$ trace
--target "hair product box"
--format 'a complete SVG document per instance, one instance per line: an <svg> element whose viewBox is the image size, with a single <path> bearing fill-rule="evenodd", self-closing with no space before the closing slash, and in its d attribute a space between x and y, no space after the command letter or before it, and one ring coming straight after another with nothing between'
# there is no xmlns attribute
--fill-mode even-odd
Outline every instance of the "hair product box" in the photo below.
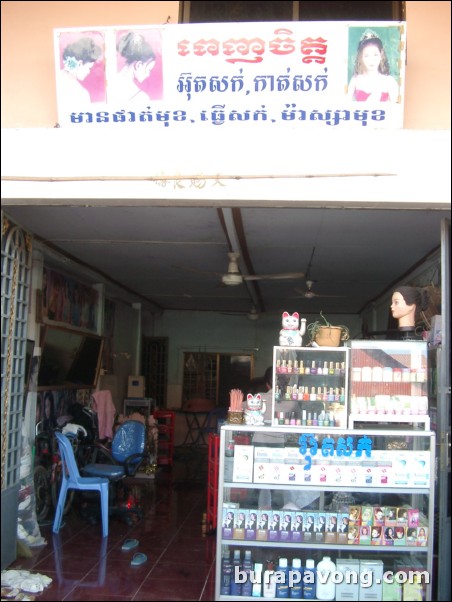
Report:
<svg viewBox="0 0 452 602"><path fill-rule="evenodd" d="M373 525L371 528L371 545L375 545L378 546L382 545L382 537L383 527L379 525Z"/></svg>
<svg viewBox="0 0 452 602"><path fill-rule="evenodd" d="M222 537L225 539L233 539L233 532L235 517L235 510L229 507L223 506L222 519Z"/></svg>
<svg viewBox="0 0 452 602"><path fill-rule="evenodd" d="M388 526L392 527L396 526L397 522L397 508L393 506L388 506L386 507L385 508L385 526Z"/></svg>
<svg viewBox="0 0 452 602"><path fill-rule="evenodd" d="M406 545L406 527L399 526L395 526L397 527L394 527L394 545L397 546L402 546Z"/></svg>
<svg viewBox="0 0 452 602"><path fill-rule="evenodd" d="M256 538L257 527L258 519L258 514L257 510L252 509L246 510L245 535L245 540L255 540Z"/></svg>
<svg viewBox="0 0 452 602"><path fill-rule="evenodd" d="M397 510L396 526L407 527L408 525L408 508L406 507L398 507Z"/></svg>
<svg viewBox="0 0 452 602"><path fill-rule="evenodd" d="M383 544L387 546L388 545L394 545L394 543L395 527L387 526L386 525L383 529Z"/></svg>
<svg viewBox="0 0 452 602"><path fill-rule="evenodd" d="M385 516L385 508L381 506L377 506L375 507L374 508L374 512L373 525L375 525L384 526Z"/></svg>
<svg viewBox="0 0 452 602"><path fill-rule="evenodd" d="M291 538L292 542L299 542L303 541L303 513L299 511L295 511L293 516L292 523Z"/></svg>
<svg viewBox="0 0 452 602"><path fill-rule="evenodd" d="M269 512L268 510L262 510L258 512L258 519L256 535L256 540L263 541L267 541L268 539Z"/></svg>
<svg viewBox="0 0 452 602"><path fill-rule="evenodd" d="M347 544L348 539L349 517L349 511L338 514L338 524L337 539L337 543L342 545Z"/></svg>
<svg viewBox="0 0 452 602"><path fill-rule="evenodd" d="M280 541L292 541L292 525L294 518L295 513L291 511L283 510L281 512L280 539L279 537Z"/></svg>
<svg viewBox="0 0 452 602"><path fill-rule="evenodd" d="M326 512L326 522L325 543L333 544L337 543L338 518L338 514L335 512Z"/></svg>
<svg viewBox="0 0 452 602"><path fill-rule="evenodd" d="M359 599L361 601L382 601L382 592L383 572L384 568L382 560L360 560L360 574ZM364 575L367 575L368 579L363 579Z"/></svg>
<svg viewBox="0 0 452 602"><path fill-rule="evenodd" d="M360 563L359 559L346 559L338 558L336 561L336 570L345 577L336 584L335 601L359 601L359 585Z"/></svg>
<svg viewBox="0 0 452 602"><path fill-rule="evenodd" d="M361 522L362 506L352 505L349 508L349 522L355 525L361 525Z"/></svg>
<svg viewBox="0 0 452 602"><path fill-rule="evenodd" d="M306 511L302 513L303 515L303 542L314 542L314 533L315 515L315 511Z"/></svg>
<svg viewBox="0 0 452 602"><path fill-rule="evenodd" d="M383 589L382 587L383 592L382 601L387 602L398 602L402 601L402 585L395 581L391 582L385 580L383 583Z"/></svg>
<svg viewBox="0 0 452 602"><path fill-rule="evenodd" d="M281 526L282 512L273 510L269 512L268 537L268 541L280 541L280 530Z"/></svg>
<svg viewBox="0 0 452 602"><path fill-rule="evenodd" d="M351 544L355 545L360 543L360 528L358 525L352 524L349 523L347 541L348 544Z"/></svg>
<svg viewBox="0 0 452 602"><path fill-rule="evenodd" d="M361 525L372 526L373 522L373 516L374 512L373 510L373 506L367 505L363 506L362 505L361 516Z"/></svg>
<svg viewBox="0 0 452 602"><path fill-rule="evenodd" d="M359 544L362 545L371 545L371 529L372 527L368 525L361 525L359 528Z"/></svg>
<svg viewBox="0 0 452 602"><path fill-rule="evenodd" d="M325 542L326 524L326 512L316 512L314 519L314 536L315 534L314 541L317 543L321 543Z"/></svg>
<svg viewBox="0 0 452 602"><path fill-rule="evenodd" d="M233 531L233 539L241 540L245 539L245 534L246 514L245 509L240 508L235 511L235 519Z"/></svg>
<svg viewBox="0 0 452 602"><path fill-rule="evenodd" d="M419 525L419 509L409 508L408 511L408 527L418 527Z"/></svg>
<svg viewBox="0 0 452 602"><path fill-rule="evenodd" d="M233 482L238 482L253 483L254 452L254 447L251 445L236 445L234 447L234 455L233 478Z"/></svg>

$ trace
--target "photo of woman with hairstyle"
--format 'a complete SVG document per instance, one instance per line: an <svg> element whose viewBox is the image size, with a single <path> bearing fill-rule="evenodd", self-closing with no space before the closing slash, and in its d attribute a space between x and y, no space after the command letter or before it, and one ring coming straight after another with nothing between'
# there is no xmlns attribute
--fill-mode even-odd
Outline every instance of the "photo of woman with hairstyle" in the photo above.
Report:
<svg viewBox="0 0 452 602"><path fill-rule="evenodd" d="M390 68L386 53L379 35L374 31L370 29L366 29L360 39L357 50L354 66L354 73L349 83L348 90L349 98L355 101L384 102L390 101L397 102L399 94L399 84L390 73Z"/></svg>
<svg viewBox="0 0 452 602"><path fill-rule="evenodd" d="M105 100L105 80L102 47L95 40L96 38L87 34L74 39L73 34L71 38L60 38L60 44L62 48L60 66L57 82L58 102L63 109L81 110L91 108L92 101ZM100 69L96 69L95 77L92 82L90 76L96 64Z"/></svg>
<svg viewBox="0 0 452 602"><path fill-rule="evenodd" d="M118 33L117 44L117 76L109 89L109 103L113 102L116 106L139 105L145 108L152 99L160 98L162 90L160 57L155 46L157 46L157 37L150 32L132 31ZM153 44L149 41L153 38Z"/></svg>

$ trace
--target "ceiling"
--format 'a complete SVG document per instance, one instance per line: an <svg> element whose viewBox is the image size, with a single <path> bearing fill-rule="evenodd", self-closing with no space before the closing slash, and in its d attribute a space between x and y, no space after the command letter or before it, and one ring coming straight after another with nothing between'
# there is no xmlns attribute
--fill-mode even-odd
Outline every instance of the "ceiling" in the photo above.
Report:
<svg viewBox="0 0 452 602"><path fill-rule="evenodd" d="M4 208L9 217L70 258L66 260L54 252L48 257L61 272L78 273L80 261L92 281L105 282L107 294L132 302L139 302L152 311L173 310L214 311L247 315L253 307L259 312L298 311L302 313L355 314L401 279L440 245L440 224L443 217L451 218L448 211L286 208L142 207L42 206L9 206ZM306 278L247 281L237 286L221 285L221 274L227 271L230 250L241 252L240 269L242 273L259 275L303 271L313 283L312 290L321 297L303 298L296 290L306 291Z"/></svg>

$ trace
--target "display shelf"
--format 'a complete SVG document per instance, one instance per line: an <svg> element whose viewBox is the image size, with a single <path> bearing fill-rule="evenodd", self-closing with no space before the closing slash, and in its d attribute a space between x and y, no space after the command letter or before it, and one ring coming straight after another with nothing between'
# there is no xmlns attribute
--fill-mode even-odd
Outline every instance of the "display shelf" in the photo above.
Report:
<svg viewBox="0 0 452 602"><path fill-rule="evenodd" d="M208 532L214 531L217 527L217 515L218 493L219 461L219 454L220 436L215 433L209 433L208 438L208 470L207 493L207 510L206 514L207 528Z"/></svg>
<svg viewBox="0 0 452 602"><path fill-rule="evenodd" d="M417 425L422 424L426 430L430 430L430 417L427 415L393 415L385 414L381 415L361 414L350 414L348 420L348 427L352 429L359 423L377 423L381 425L390 424L396 424L400 425L410 424Z"/></svg>
<svg viewBox="0 0 452 602"><path fill-rule="evenodd" d="M410 430L403 428L375 429L370 424L366 430L325 428L321 431L302 426L257 427L226 425L221 428L219 459L219 476L215 600L230 600L237 596L235 592L228 595L223 588L222 558L237 551L243 561L246 550L250 550L253 564L274 560L276 566L280 557L288 558L290 567L294 558L300 558L303 566L308 558L318 563L325 554L336 561L351 557L360 568L376 561L383 571L404 572L414 569L433 573L434 482L435 464L435 434L427 430ZM432 583L417 586L422 599L431 601ZM263 507L261 493L270 493L270 503ZM268 444L262 443L264 433L268 438ZM286 499L296 505L286 506ZM373 599L383 599L381 592ZM260 443L253 444L255 437Z"/></svg>
<svg viewBox="0 0 452 602"><path fill-rule="evenodd" d="M158 466L173 464L174 446L174 436L175 412L167 410L155 410L153 414L155 421L156 419L158 430L158 440L157 463Z"/></svg>
<svg viewBox="0 0 452 602"><path fill-rule="evenodd" d="M349 365L348 361L349 351L346 347L326 347L312 348L275 346L273 352L273 376L272 419L273 425L278 426L346 427Z"/></svg>

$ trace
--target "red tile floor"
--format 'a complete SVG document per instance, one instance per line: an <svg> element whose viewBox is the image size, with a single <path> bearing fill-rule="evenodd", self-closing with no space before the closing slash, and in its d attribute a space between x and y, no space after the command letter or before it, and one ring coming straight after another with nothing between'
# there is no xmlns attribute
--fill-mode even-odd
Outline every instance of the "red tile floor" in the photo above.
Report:
<svg viewBox="0 0 452 602"><path fill-rule="evenodd" d="M47 542L45 546L34 549L32 558L19 558L7 569L24 569L48 575L54 582L35 598L40 601L89 601L214 600L215 550L215 535L202 533L202 516L206 509L207 453L176 451L174 466L159 468L155 479L133 479L130 491L138 498L144 517L130 526L119 516L110 517L108 538L102 539L100 522L91 523L82 515L79 504L74 505L58 535L54 535L50 524L40 525L41 534ZM144 552L148 561L139 567L131 566L130 562L135 552ZM139 539L139 547L127 552L121 550L122 543L129 538ZM92 508L99 507L97 500L93 500Z"/></svg>

